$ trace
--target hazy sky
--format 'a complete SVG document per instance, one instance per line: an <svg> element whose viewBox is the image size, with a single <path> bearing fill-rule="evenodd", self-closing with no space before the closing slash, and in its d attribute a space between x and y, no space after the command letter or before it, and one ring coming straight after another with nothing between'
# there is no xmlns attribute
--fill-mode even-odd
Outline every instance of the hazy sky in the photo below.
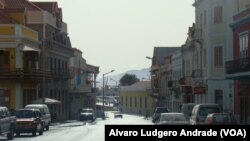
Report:
<svg viewBox="0 0 250 141"><path fill-rule="evenodd" d="M88 64L100 67L100 74L97 76L101 77L103 73L109 72L110 70L114 69L115 71L112 75L124 72L128 70L145 68L150 67L151 61L144 57L153 55L153 48L156 46L180 46L185 43L187 35L188 29L194 21L194 16L195 14L193 4L194 0L57 0L59 7L61 7L63 11L63 19L68 25L68 32L71 40L72 46L77 48L83 51L83 56L87 61ZM30 0L33 1L44 1L42 0Z"/></svg>

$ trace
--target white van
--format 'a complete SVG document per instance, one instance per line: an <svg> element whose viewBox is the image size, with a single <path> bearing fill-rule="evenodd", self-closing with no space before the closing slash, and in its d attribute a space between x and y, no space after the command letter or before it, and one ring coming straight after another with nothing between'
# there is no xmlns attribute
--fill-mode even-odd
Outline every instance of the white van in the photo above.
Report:
<svg viewBox="0 0 250 141"><path fill-rule="evenodd" d="M28 104L30 105L26 105L25 108L28 109L39 109L42 115L42 119L44 122L44 126L46 130L49 130L49 128L51 121L51 115L47 105L45 104Z"/></svg>
<svg viewBox="0 0 250 141"><path fill-rule="evenodd" d="M193 107L192 114L190 118L190 124L193 125L199 125L204 124L206 118L208 114L213 113L219 113L221 112L220 108L218 104L198 104Z"/></svg>

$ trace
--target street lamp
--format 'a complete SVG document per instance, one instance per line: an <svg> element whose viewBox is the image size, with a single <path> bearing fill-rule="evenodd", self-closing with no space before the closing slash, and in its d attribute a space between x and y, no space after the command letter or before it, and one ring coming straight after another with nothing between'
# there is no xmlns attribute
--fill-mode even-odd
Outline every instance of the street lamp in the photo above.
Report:
<svg viewBox="0 0 250 141"><path fill-rule="evenodd" d="M154 58L147 56L146 57L146 58L152 60Z"/></svg>
<svg viewBox="0 0 250 141"><path fill-rule="evenodd" d="M103 74L103 120L105 120L105 115L104 111L105 113L104 100L104 94L105 96L104 91L104 79L105 75L109 74L110 73L114 72L114 70L112 70L108 72Z"/></svg>

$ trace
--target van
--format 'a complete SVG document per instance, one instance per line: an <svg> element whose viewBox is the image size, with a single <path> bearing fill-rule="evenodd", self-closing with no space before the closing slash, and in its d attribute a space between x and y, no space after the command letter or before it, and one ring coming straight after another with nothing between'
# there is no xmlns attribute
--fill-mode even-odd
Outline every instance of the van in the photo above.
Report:
<svg viewBox="0 0 250 141"><path fill-rule="evenodd" d="M26 109L39 109L42 115L42 119L44 123L44 126L46 130L49 130L49 128L51 121L51 115L47 105L45 104L28 104L30 105L26 105L25 108Z"/></svg>
<svg viewBox="0 0 250 141"><path fill-rule="evenodd" d="M192 113L193 107L197 104L195 103L183 103L181 107L181 113L184 113L185 116L188 121L189 121L189 119Z"/></svg>
<svg viewBox="0 0 250 141"><path fill-rule="evenodd" d="M190 124L193 125L200 125L204 124L205 121L208 114L215 113L219 113L221 112L220 108L218 104L198 104L193 107L192 113L190 119Z"/></svg>

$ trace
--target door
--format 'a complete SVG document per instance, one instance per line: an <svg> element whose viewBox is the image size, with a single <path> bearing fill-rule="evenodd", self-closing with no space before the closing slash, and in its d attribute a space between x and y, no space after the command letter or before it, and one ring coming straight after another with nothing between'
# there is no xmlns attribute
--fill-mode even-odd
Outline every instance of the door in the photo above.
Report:
<svg viewBox="0 0 250 141"><path fill-rule="evenodd" d="M7 111L6 111L3 109L1 109L0 112L0 121L1 119L0 123L1 127L1 132L4 133L8 131L9 127L9 123L8 118Z"/></svg>

